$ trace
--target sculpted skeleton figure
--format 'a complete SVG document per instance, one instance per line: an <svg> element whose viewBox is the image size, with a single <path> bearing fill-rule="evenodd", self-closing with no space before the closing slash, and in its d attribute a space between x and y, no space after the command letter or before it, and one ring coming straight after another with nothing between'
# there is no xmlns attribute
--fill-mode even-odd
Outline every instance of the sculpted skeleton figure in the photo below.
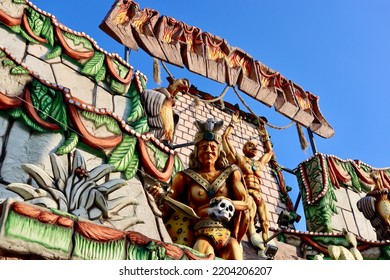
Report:
<svg viewBox="0 0 390 280"><path fill-rule="evenodd" d="M191 219L194 238L193 248L204 254L213 254L218 257L226 259L243 259L243 254L240 242L247 230L249 217L248 213L247 194L240 169L235 165L230 165L222 148L222 136L216 132L221 128L224 122L210 119L208 121L195 123L199 131L195 135L195 145L189 160L189 168L177 173L173 180L169 191L164 191L160 186L154 186L148 190L158 203L164 219L169 219L173 212L173 208L169 206L167 199L178 201L192 208L197 216Z"/></svg>
<svg viewBox="0 0 390 280"><path fill-rule="evenodd" d="M243 176L249 195L248 201L250 213L250 221L248 233L252 244L260 249L264 249L264 245L256 231L254 219L257 213L260 222L262 237L263 241L267 240L269 236L269 226L268 211L266 203L262 197L261 192L261 173L268 162L272 159L273 151L269 136L263 124L258 127L258 132L261 137L264 144L265 150L264 154L257 159L254 158L257 156L258 151L256 142L252 140L246 142L243 148L243 155L238 154L229 139L233 129L238 122L240 122L239 112L236 112L232 117L231 122L223 134L223 147L230 162L239 166L243 173Z"/></svg>

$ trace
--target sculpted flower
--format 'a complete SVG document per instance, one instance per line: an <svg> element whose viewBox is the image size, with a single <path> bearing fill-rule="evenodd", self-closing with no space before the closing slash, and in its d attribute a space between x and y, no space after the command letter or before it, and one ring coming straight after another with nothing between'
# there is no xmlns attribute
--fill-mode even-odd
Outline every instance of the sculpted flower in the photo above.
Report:
<svg viewBox="0 0 390 280"><path fill-rule="evenodd" d="M38 188L22 183L13 183L8 185L7 189L18 194L27 202L44 207L57 209L87 219L100 223L106 223L122 221L126 228L143 222L136 217L124 216L119 215L118 212L129 205L137 205L138 203L136 199L126 196L119 196L113 199L109 199L109 194L114 192L121 188L127 184L125 180L120 178L109 180L101 184L97 182L115 169L114 166L109 164L103 164L87 171L85 160L77 149L74 153L70 176L58 156L53 153L50 156L53 176L49 175L45 170L33 164L23 164L22 169L37 183Z"/></svg>

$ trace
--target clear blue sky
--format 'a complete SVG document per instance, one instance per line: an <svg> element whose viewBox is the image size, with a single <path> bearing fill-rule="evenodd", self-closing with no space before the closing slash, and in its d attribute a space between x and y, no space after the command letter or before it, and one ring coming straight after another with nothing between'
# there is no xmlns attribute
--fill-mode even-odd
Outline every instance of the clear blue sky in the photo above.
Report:
<svg viewBox="0 0 390 280"><path fill-rule="evenodd" d="M162 1L141 0L137 1L141 8L153 8L161 13L226 39L230 45L243 49L255 59L276 70L305 89L320 97L319 105L322 113L336 132L331 139L324 139L315 135L317 151L328 155L334 155L343 159L358 159L376 168L390 167L389 137L390 129L389 92L390 38L389 34L390 20L390 2L386 0L343 0L315 1L303 0L293 1L289 0L273 1L251 0L239 2L235 1L206 0L190 1L166 0ZM98 26L110 9L115 0L50 0L32 0L34 4L43 10L55 15L60 22L76 31L84 32L91 36L106 51L123 55L125 48L100 30ZM269 129L278 161L282 165L292 169L312 155L312 150L301 151L295 127L284 130ZM175 77L186 77L201 90L218 96L222 91L225 85L210 81L200 76L173 66L168 66ZM148 87L155 87L151 74L152 60L141 50L131 52L129 63L149 77ZM290 120L260 103L253 103L253 99L247 98L257 113L266 117L271 124L281 126L289 124ZM234 91L230 89L225 100L244 108L236 97ZM291 198L295 202L297 186L296 181L287 176L287 183L293 187Z"/></svg>

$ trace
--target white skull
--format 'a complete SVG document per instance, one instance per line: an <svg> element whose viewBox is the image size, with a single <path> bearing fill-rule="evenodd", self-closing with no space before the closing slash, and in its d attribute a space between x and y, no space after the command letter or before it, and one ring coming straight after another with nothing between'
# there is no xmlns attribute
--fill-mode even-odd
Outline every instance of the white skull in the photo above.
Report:
<svg viewBox="0 0 390 280"><path fill-rule="evenodd" d="M210 203L208 211L209 217L217 221L228 222L233 216L235 211L235 207L234 206L230 200L225 198L217 198L213 200Z"/></svg>

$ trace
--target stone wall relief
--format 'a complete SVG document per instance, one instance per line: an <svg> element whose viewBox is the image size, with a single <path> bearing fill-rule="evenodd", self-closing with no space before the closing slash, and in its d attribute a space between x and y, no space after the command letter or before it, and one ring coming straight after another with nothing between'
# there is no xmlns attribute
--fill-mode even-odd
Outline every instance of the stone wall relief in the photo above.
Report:
<svg viewBox="0 0 390 280"><path fill-rule="evenodd" d="M138 223L144 222L136 217L119 215L119 211L131 205L137 205L138 203L136 199L129 196L118 196L112 199L109 195L127 184L127 181L121 178L108 180L104 180L104 177L113 171L114 167L108 164L103 164L88 171L84 158L78 150L74 150L72 164L70 170L70 174L68 174L68 167L65 167L59 158L55 153L50 154L50 158L53 174L49 174L44 170L38 166L33 164L23 164L22 168L35 182L38 187L23 183L11 183L5 188L18 194L24 201L34 205L42 206L51 209L56 209L97 223L110 225L110 220L120 221L124 230Z"/></svg>
<svg viewBox="0 0 390 280"><path fill-rule="evenodd" d="M381 169L374 168L364 163L357 160L343 160L334 156L330 156L317 153L316 155L301 163L296 169L296 173L303 201L308 230L315 232L332 232L332 216L339 213L335 204L337 200L335 193L336 190L342 188L350 189L355 192L369 195L376 185L380 186L380 192L385 197L387 192L390 187L390 170L385 168ZM369 198L363 198L359 203L361 208L365 210L367 215L373 217L369 212L373 213L375 208L372 196ZM380 174L374 177L378 179L373 179L371 174ZM371 200L371 202L366 201Z"/></svg>
<svg viewBox="0 0 390 280"><path fill-rule="evenodd" d="M21 259L81 260L195 260L199 259L209 260L213 257L202 254L187 247L163 242L159 240L152 239L138 232L121 230L94 223L77 216L57 210L18 201L9 198L0 204L0 250L1 256L17 256Z"/></svg>
<svg viewBox="0 0 390 280"><path fill-rule="evenodd" d="M155 168L152 161L142 161L149 169L155 172L157 179L169 179L174 166L176 167L181 162L175 152L165 145L149 131L148 117L145 113L140 93L146 88L146 77L137 71L126 95L129 101L131 108L127 118L123 118L105 108L97 108L73 96L69 89L49 83L39 77L25 66L18 64L12 56L3 48L0 53L3 63L3 68L8 69L9 77L17 81L18 88L2 85L6 88L0 94L0 105L4 112L11 118L20 119L31 129L40 133L47 131L62 133L68 138L57 148L56 153L60 155L69 153L76 148L80 141L92 148L105 154L108 159L108 163L115 167L114 171L123 171L127 179L131 179L136 174L140 160L139 153L143 153L141 158L146 158L146 146L153 150L157 150L171 158L167 167L164 172L165 161ZM169 113L164 113L167 118L173 119L172 102L173 96L166 103L171 105ZM182 89L179 85L175 84L175 95ZM103 128L105 133L96 133ZM25 82L20 88L20 80ZM158 108L163 111L167 106ZM173 124L170 133L173 134ZM19 77L25 77L23 80Z"/></svg>
<svg viewBox="0 0 390 280"><path fill-rule="evenodd" d="M377 171L373 171L369 174L375 185L365 196L357 202L357 207L370 222L374 229L377 235L378 240L390 240L390 210L389 183L390 183L388 175L382 172Z"/></svg>
<svg viewBox="0 0 390 280"><path fill-rule="evenodd" d="M9 83L1 83L0 104L3 115L11 120L15 119L20 120L32 131L39 134L54 133L64 135L66 139L57 145L53 151L59 156L71 155L82 142L91 148L107 162L106 168L111 172L122 172L124 179L128 180L134 178L136 174L142 175L147 172L157 180L169 181L172 174L183 168L183 164L177 154L148 131L149 127L141 99L141 93L146 87L146 77L139 72L135 73L128 91L125 95L131 106L128 117L124 119L114 112L103 108L99 108L74 97L70 90L42 79L39 75L20 62L2 46L0 53L2 63L0 68ZM98 185L93 179L82 183L79 190L63 194L59 192L59 185L48 190L49 180L57 175L46 175L44 181L37 180L34 185L41 183L41 188L34 189L26 185L11 185L14 191L30 202L61 209L92 220L108 223L106 218L112 218L112 224L127 228L142 221L135 217L121 217L112 212L122 210L136 201L130 197L130 202L123 198L115 201L115 205L104 196L112 192L108 190L100 192L96 190ZM34 179L40 177L45 171L27 164L22 167ZM77 171L80 177L88 173L85 166ZM54 153L50 156L55 166L59 161ZM181 88L177 83L171 89L175 91L174 96ZM80 193L83 188L90 189L82 197ZM169 100L171 106L174 106L173 96ZM117 182L116 188L123 183ZM72 178L78 177L74 173Z"/></svg>

